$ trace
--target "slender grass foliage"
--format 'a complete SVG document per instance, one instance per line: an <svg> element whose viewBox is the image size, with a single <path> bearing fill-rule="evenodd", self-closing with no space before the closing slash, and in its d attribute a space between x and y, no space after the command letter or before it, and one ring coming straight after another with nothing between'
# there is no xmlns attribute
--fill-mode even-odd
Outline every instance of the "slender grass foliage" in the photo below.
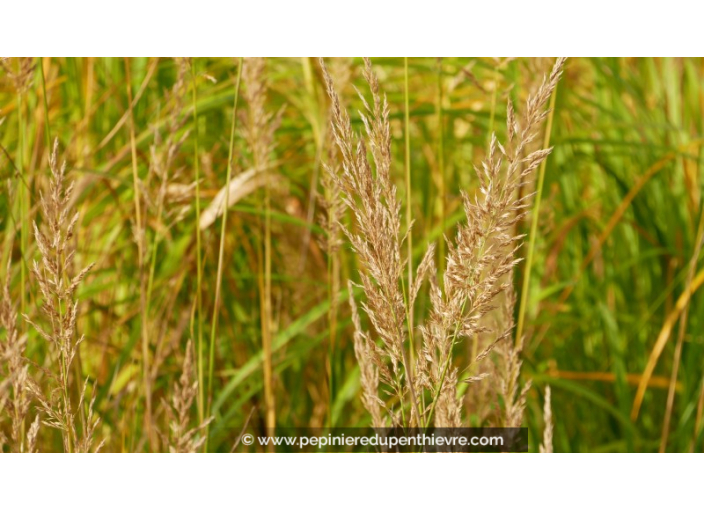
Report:
<svg viewBox="0 0 704 510"><path fill-rule="evenodd" d="M704 440L704 372L702 236L704 69L701 59L399 58L360 59L80 58L2 58L0 86L0 449L5 452L64 451L213 452L266 450L240 441L244 433L263 433L273 428L514 426L527 427L530 451L702 451Z"/></svg>

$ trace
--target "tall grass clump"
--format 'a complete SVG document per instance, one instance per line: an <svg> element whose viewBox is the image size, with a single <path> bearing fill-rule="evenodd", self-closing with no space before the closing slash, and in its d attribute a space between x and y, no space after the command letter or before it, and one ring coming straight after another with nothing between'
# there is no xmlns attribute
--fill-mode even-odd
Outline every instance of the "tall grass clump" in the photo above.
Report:
<svg viewBox="0 0 704 510"><path fill-rule="evenodd" d="M310 58L36 58L0 59L0 280L0 449L5 452L92 450L104 438L107 451L258 451L266 448L237 441L244 433L265 434L273 428L489 426L527 427L530 451L701 451L704 444L703 219L704 165L704 68L697 58L573 58L568 66L551 58L409 57L325 59L325 69ZM74 281L90 261L96 264L80 282ZM69 161L64 175L57 158ZM84 445L92 428L93 446Z"/></svg>
<svg viewBox="0 0 704 510"><path fill-rule="evenodd" d="M40 200L43 217L42 229L33 223L36 244L40 255L40 262L34 261L32 271L43 299L41 309L44 326L40 326L38 319L34 320L25 315L27 321L51 347L52 367L45 372L47 393L33 385L33 396L39 401L41 410L48 417L43 422L48 426L58 429L61 433L65 452L87 452L91 449L98 420L93 418L94 393L87 405L87 410L83 408L88 384L87 378L79 391L80 399L76 410L72 405L71 392L74 385L80 385L82 381L72 381L72 366L84 337L77 334L78 302L75 296L78 287L92 268L93 263L78 271L74 270L75 251L71 243L79 216L71 210L69 205L73 184L64 186L66 163L58 164L58 140L56 140L49 162L51 175L47 196L41 195Z"/></svg>
<svg viewBox="0 0 704 510"><path fill-rule="evenodd" d="M333 129L343 161L342 171L333 176L344 194L342 199L355 216L357 233L342 227L361 263L360 278L365 297L362 307L380 341L362 329L355 302L351 299L355 329L355 350L362 374L363 400L375 426L382 425L457 427L462 425L462 406L457 387L464 374L453 364L455 346L463 339L489 333L494 339L471 361L478 364L500 343L511 343L504 349L502 383L506 426L520 426L528 385L518 392L522 338L512 341L513 320L512 271L519 262L516 253L521 235L516 235L514 226L528 212L530 195L517 197L517 190L549 154L549 149L525 152L547 114L545 106L561 74L565 59L558 59L552 71L535 94L528 99L523 117L519 123L510 102L507 111L507 141L504 147L492 136L487 157L476 171L480 184L480 193L472 198L463 193L466 223L458 226L454 243L448 241L446 268L441 287L436 274L433 245L429 247L418 268L413 288L404 289L401 244L406 232L401 232L400 207L391 178L392 166L388 102L381 94L370 60L365 58L364 75L371 92L371 106L360 93L365 110L361 115L365 137L360 139L353 131L348 113L342 108L331 78L322 63L333 112ZM410 333L417 326L410 322L410 313L425 278L429 279L431 311L427 321L419 326L422 341L416 367L410 366ZM491 330L482 320L496 307L497 297L508 291L502 327ZM467 383L478 382L488 373L463 379ZM381 399L380 391L388 393L391 398Z"/></svg>

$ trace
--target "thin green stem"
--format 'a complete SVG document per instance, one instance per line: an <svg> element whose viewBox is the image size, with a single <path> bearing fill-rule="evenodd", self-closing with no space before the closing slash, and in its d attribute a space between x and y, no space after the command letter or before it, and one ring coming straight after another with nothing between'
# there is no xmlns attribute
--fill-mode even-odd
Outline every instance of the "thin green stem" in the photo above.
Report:
<svg viewBox="0 0 704 510"><path fill-rule="evenodd" d="M271 328L272 324L272 294L271 271L271 252L272 248L271 239L271 179L270 172L267 168L266 173L264 203L265 220L264 243L264 290L263 303L264 307L263 312L263 348L265 359L265 399L267 403L266 421L268 430L274 430L276 421L276 413L274 400L273 387L272 346Z"/></svg>
<svg viewBox="0 0 704 510"><path fill-rule="evenodd" d="M446 198L445 179L444 156L444 138L443 115L443 94L442 71L442 59L438 59L437 86L437 111L438 133L437 161L440 199L442 235L439 241L439 268L440 274L444 274L445 262L445 254L446 250L445 245L444 236L446 229Z"/></svg>
<svg viewBox="0 0 704 510"><path fill-rule="evenodd" d="M412 196L411 167L410 144L410 127L409 82L408 57L404 57L404 120L405 142L406 199L406 217L407 239L407 267L408 289L407 312L410 352L411 371L415 365L414 322L414 314L413 305L410 301L413 284L412 229Z"/></svg>
<svg viewBox="0 0 704 510"><path fill-rule="evenodd" d="M486 143L489 144L492 136L494 132L495 116L496 110L497 96L499 73L497 69L493 70L495 76L491 99L490 108L490 113L489 128L487 132L487 139Z"/></svg>
<svg viewBox="0 0 704 510"><path fill-rule="evenodd" d="M211 327L209 351L207 404L207 415L209 415L212 398L212 385L214 370L214 361L215 341L217 329L222 277L224 261L224 250L230 192L230 183L232 175L235 136L237 125L237 114L239 93L243 61L243 57L240 57L235 87L235 91L228 158L228 164L226 176L225 193L225 200L222 206L222 218L219 247L215 294Z"/></svg>
<svg viewBox="0 0 704 510"><path fill-rule="evenodd" d="M27 269L26 260L28 244L28 230L29 220L28 216L29 188L29 179L24 172L25 132L25 126L24 105L22 99L22 93L19 89L17 93L19 130L18 131L18 144L16 160L16 164L20 180L25 185L19 187L20 224L21 272L21 313L24 315L27 311L26 292Z"/></svg>
<svg viewBox="0 0 704 510"><path fill-rule="evenodd" d="M440 396L452 358L452 353L457 340L457 336L459 333L460 322L458 321L455 326L451 339L450 347L449 347L446 361L445 361L438 388L431 404L431 407L429 411L425 427L426 431L429 426L438 400ZM465 299L462 305L460 316L463 316L466 308L467 300Z"/></svg>
<svg viewBox="0 0 704 510"><path fill-rule="evenodd" d="M515 341L517 350L521 350L523 346L523 334L528 297L530 286L530 281L534 255L534 251L537 235L540 208L546 168L547 158L545 158L540 165L537 184L527 251L523 282L522 286L517 324ZM548 119L544 138L543 149L547 149L550 143L557 92L557 86L556 86L550 99Z"/></svg>
<svg viewBox="0 0 704 510"><path fill-rule="evenodd" d="M197 402L199 422L204 422L204 396L205 388L204 381L203 338L202 286L202 242L200 226L201 209L200 198L200 171L199 148L199 131L197 101L197 85L194 60L191 66L194 134L194 160L195 182L196 222L196 286L196 318L198 389Z"/></svg>
<svg viewBox="0 0 704 510"><path fill-rule="evenodd" d="M136 229L136 238L138 250L138 258L140 286L140 299L142 359L143 380L146 409L144 418L145 424L145 431L151 448L153 448L151 386L151 379L149 369L149 343L146 286L144 267L144 237L141 207L135 133L131 81L131 72L129 59L125 59L125 74L127 85L129 120L129 128L131 155L134 199Z"/></svg>
<svg viewBox="0 0 704 510"><path fill-rule="evenodd" d="M39 57L40 66L40 70L42 85L43 104L44 110L44 123L45 139L47 150L51 150L51 140L49 120L49 111L48 104L46 83L44 67L43 62L43 57Z"/></svg>
<svg viewBox="0 0 704 510"><path fill-rule="evenodd" d="M329 343L328 354L329 375L328 388L329 396L327 421L328 427L332 427L332 410L334 402L335 386L334 362L335 348L336 324L335 302L336 298L335 285L335 253L329 253L327 262L328 290L328 297L330 305L328 312Z"/></svg>

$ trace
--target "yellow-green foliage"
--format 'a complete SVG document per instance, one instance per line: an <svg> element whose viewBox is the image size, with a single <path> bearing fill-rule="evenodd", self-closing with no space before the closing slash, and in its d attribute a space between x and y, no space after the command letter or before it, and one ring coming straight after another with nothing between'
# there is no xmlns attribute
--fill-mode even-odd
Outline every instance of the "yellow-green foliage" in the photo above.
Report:
<svg viewBox="0 0 704 510"><path fill-rule="evenodd" d="M346 171L329 125L334 118L322 69L316 58L248 60L230 59L9 58L0 68L0 272L9 282L0 328L0 442L4 451L94 450L103 442L103 451L230 451L245 424L252 430L276 427L367 426L373 418L363 403L347 280L361 283L365 268L337 221L356 235L361 231L331 175ZM499 319L506 301L496 301L496 321L519 322L522 352L498 349L489 353L482 370L468 367L489 340L480 333L451 345L462 423L473 425L500 424L513 405L500 386L508 370L520 370L519 391L529 379L523 423L530 430L531 448L577 451L702 451L704 352L701 254L704 105L704 62L699 59L574 59L568 60L554 96L554 110L519 156L553 146L545 164L511 189L528 213L511 226L511 235L526 235L515 256L525 259L532 250L528 284L525 261L515 267L505 288L518 298L512 317ZM398 240L399 296L408 297L405 230L412 219L412 281L430 243L437 244L432 259L442 280L459 224L467 222L462 194L482 196L475 166L489 160L492 135L508 148L507 103L512 103L518 122L556 60L466 58L374 58L379 93L388 99L389 182L396 187L402 235ZM371 102L362 59L325 59L334 87L354 133L362 133L364 106L354 87ZM67 161L63 190L74 182L58 220L41 207L41 198L52 200L52 175ZM410 313L415 325L431 322L433 288L425 282ZM389 408L413 421L409 394L380 394ZM382 345L361 305L359 326ZM538 210L532 196L540 170L545 173ZM33 225L45 236L54 231L62 246L36 236ZM431 409L433 385L417 398ZM362 384L374 379L374 370L361 366ZM412 358L398 362L411 367L423 353L410 348ZM367 302L360 287L350 287L358 304ZM58 140L58 163L49 165L54 139ZM56 290L52 305L40 285ZM551 388L551 408L544 406L546 384ZM413 344L420 347L422 331L415 329Z"/></svg>

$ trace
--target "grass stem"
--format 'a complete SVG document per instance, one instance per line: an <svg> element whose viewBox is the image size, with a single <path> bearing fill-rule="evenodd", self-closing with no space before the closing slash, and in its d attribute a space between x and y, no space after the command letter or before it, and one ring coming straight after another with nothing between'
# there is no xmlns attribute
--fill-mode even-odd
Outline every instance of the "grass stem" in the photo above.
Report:
<svg viewBox="0 0 704 510"><path fill-rule="evenodd" d="M515 340L517 350L521 350L523 346L523 337L525 320L534 255L540 213L541 201L547 162L547 158L542 161L539 167L538 173L538 177L532 214L528 245L519 308ZM550 147L550 143L558 86L556 86L551 95L549 105L549 109L543 145L543 151Z"/></svg>
<svg viewBox="0 0 704 510"><path fill-rule="evenodd" d="M197 85L195 65L195 58L191 64L192 94L192 100L194 132L194 163L196 228L196 312L195 316L196 328L196 337L198 390L197 401L199 420L201 424L205 418L205 409L204 396L205 390L204 369L203 322L202 299L202 274L203 270L202 251L202 236L200 226L201 207L200 200L200 171L199 128L197 102Z"/></svg>
<svg viewBox="0 0 704 510"><path fill-rule="evenodd" d="M410 130L409 83L408 57L404 57L404 126L405 148L405 173L406 195L406 217L407 239L407 276L408 282L407 295L410 299L410 293L413 286L413 255L412 232L412 199ZM408 329L409 339L411 372L415 364L414 320L414 313L413 304L407 300Z"/></svg>
<svg viewBox="0 0 704 510"><path fill-rule="evenodd" d="M145 433L151 449L155 446L152 431L152 399L149 360L150 353L147 308L147 299L145 265L144 238L141 204L136 141L134 122L134 112L132 98L131 73L131 64L129 59L125 57L125 71L129 113L129 129L133 187L133 196L135 212L135 235L138 251L138 258L140 289L141 339L142 353L142 369L145 403L146 408L144 418Z"/></svg>
<svg viewBox="0 0 704 510"><path fill-rule="evenodd" d="M207 410L205 415L209 416L211 407L215 358L215 342L217 331L218 319L218 315L220 304L222 279L224 263L224 251L230 193L230 182L232 178L232 171L234 164L234 153L235 135L237 127L237 120L238 102L243 62L243 57L240 57L235 85L233 108L228 156L228 162L225 187L226 191L223 207L219 246L217 272L215 286L215 294L211 324L208 367ZM206 428L206 435L207 437L208 428ZM206 441L206 451L207 449L207 439Z"/></svg>

